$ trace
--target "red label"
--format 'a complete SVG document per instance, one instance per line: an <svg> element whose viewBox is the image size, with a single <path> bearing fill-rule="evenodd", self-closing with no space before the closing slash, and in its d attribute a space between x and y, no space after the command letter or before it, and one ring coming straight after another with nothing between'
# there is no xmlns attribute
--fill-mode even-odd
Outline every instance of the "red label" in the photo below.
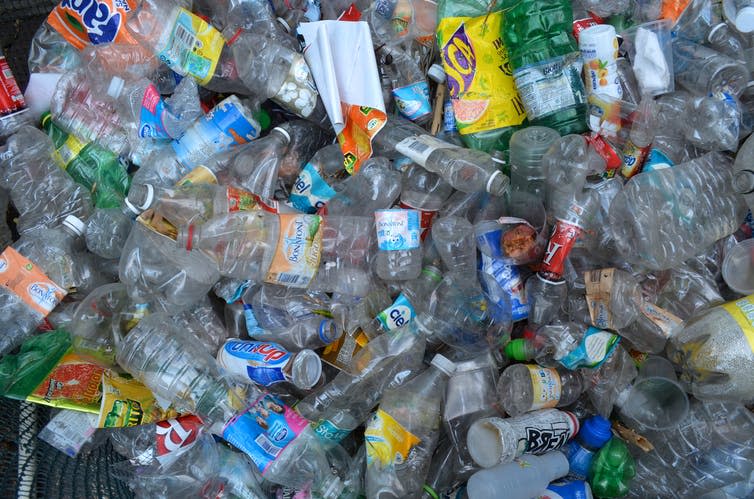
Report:
<svg viewBox="0 0 754 499"><path fill-rule="evenodd" d="M360 21L362 16L360 11L353 2L341 15L338 19L338 21Z"/></svg>
<svg viewBox="0 0 754 499"><path fill-rule="evenodd" d="M562 278L564 269L565 261L575 242L581 234L583 232L581 228L561 220L557 220L546 249L540 272L546 279L555 281Z"/></svg>
<svg viewBox="0 0 754 499"><path fill-rule="evenodd" d="M594 26L598 24L595 20L591 18L578 19L573 21L573 34L574 38L578 41L580 33L589 27Z"/></svg>
<svg viewBox="0 0 754 499"><path fill-rule="evenodd" d="M18 86L14 76L4 56L0 55L0 114L8 114L24 108L25 104L24 98Z"/></svg>
<svg viewBox="0 0 754 499"><path fill-rule="evenodd" d="M172 459L167 457L174 453L191 446L195 441L202 427L202 423L201 419L193 415L188 415L162 421L156 423L156 440L157 458L161 463Z"/></svg>
<svg viewBox="0 0 754 499"><path fill-rule="evenodd" d="M606 170L609 171L619 169L622 163L622 159L611 145L600 135L596 133L592 133L591 136L587 136L587 139L595 150L606 162Z"/></svg>
<svg viewBox="0 0 754 499"><path fill-rule="evenodd" d="M420 213L420 221L421 233L420 238L423 242L426 238L432 225L432 221L438 212L436 211L425 211L411 205L400 200L399 206L404 209L409 209L417 211Z"/></svg>

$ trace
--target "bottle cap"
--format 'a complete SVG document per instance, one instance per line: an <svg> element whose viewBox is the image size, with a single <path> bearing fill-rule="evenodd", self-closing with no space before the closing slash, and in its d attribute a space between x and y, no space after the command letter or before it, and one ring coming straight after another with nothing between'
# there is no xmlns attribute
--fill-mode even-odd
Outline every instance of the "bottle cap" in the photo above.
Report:
<svg viewBox="0 0 754 499"><path fill-rule="evenodd" d="M111 80L107 90L107 94L111 97L117 99L120 95L123 89L125 82L123 79L115 75Z"/></svg>
<svg viewBox="0 0 754 499"><path fill-rule="evenodd" d="M63 226L68 228L72 231L77 235L80 236L84 234L86 229L86 223L77 217L73 215L67 215L62 224Z"/></svg>
<svg viewBox="0 0 754 499"><path fill-rule="evenodd" d="M511 340L504 348L505 355L509 358L514 360L521 361L529 360L526 355L527 347L527 340L522 338Z"/></svg>
<svg viewBox="0 0 754 499"><path fill-rule="evenodd" d="M438 64L432 64L427 72L427 76L438 84L443 84L446 80L446 75L444 70L442 66Z"/></svg>
<svg viewBox="0 0 754 499"><path fill-rule="evenodd" d="M715 26L711 28L707 35L707 41L711 41L710 40L714 35L714 33L725 26L726 26L726 22L722 22L715 25Z"/></svg>
<svg viewBox="0 0 754 499"><path fill-rule="evenodd" d="M754 6L746 6L741 8L736 15L735 22L736 29L744 33L749 33L754 31Z"/></svg>
<svg viewBox="0 0 754 499"><path fill-rule="evenodd" d="M154 199L154 187L150 184L143 184L141 190L134 185L129 193L129 194L133 193L135 198L139 194L144 194L141 199L136 200L139 204L135 205L132 203L130 195L126 197L125 204L128 209L136 215L140 215L144 211L150 207Z"/></svg>
<svg viewBox="0 0 754 499"><path fill-rule="evenodd" d="M318 382L321 376L322 370L321 360L315 352L306 348L297 353L292 366L292 380L296 386L302 389L310 389Z"/></svg>
<svg viewBox="0 0 754 499"><path fill-rule="evenodd" d="M272 120L270 116L265 109L260 109L252 113L253 118L257 121L260 126L261 130L266 130L270 125Z"/></svg>
<svg viewBox="0 0 754 499"><path fill-rule="evenodd" d="M328 344L332 343L338 339L339 339L343 332L342 329L338 328L334 320L330 319L323 319L320 324L318 331L320 339L324 342Z"/></svg>
<svg viewBox="0 0 754 499"><path fill-rule="evenodd" d="M284 136L286 140L287 143L290 143L291 137L290 139L290 134L284 129L280 127L276 127L272 129L272 132L277 132Z"/></svg>
<svg viewBox="0 0 754 499"><path fill-rule="evenodd" d="M450 360L440 354L436 354L431 361L431 365L437 368L449 376L452 376L455 371L456 367L454 363Z"/></svg>
<svg viewBox="0 0 754 499"><path fill-rule="evenodd" d="M578 438L585 446L599 449L609 441L612 436L611 425L610 421L599 415L595 415L585 420L578 434Z"/></svg>

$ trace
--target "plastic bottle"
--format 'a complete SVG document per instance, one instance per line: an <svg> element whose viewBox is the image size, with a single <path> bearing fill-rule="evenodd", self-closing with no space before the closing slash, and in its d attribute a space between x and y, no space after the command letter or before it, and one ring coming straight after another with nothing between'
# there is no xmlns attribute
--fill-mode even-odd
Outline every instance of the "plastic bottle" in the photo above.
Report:
<svg viewBox="0 0 754 499"><path fill-rule="evenodd" d="M107 89L107 95L115 101L116 108L123 123L134 131L137 137L144 138L161 139L178 138L185 129L185 125L167 109L155 85L146 78L128 81L118 76L112 76Z"/></svg>
<svg viewBox="0 0 754 499"><path fill-rule="evenodd" d="M537 126L529 126L512 134L510 144L511 190L527 192L541 199L545 198L545 186L546 172L542 163L542 158L551 145L559 138L558 132L550 128Z"/></svg>
<svg viewBox="0 0 754 499"><path fill-rule="evenodd" d="M385 60L390 63L393 75L392 86L392 95L395 100L398 112L404 117L420 125L425 125L432 117L432 107L430 101L429 85L425 76L414 59L405 52L396 47L382 47L386 51Z"/></svg>
<svg viewBox="0 0 754 499"><path fill-rule="evenodd" d="M573 17L571 2L563 0L554 3L537 0L528 0L517 3L505 12L502 34L504 43L508 50L514 78L530 124L553 128L562 135L585 132L586 94L581 76L581 62L576 43L571 34Z"/></svg>
<svg viewBox="0 0 754 499"><path fill-rule="evenodd" d="M525 499L535 497L543 491L550 482L565 475L568 469L567 459L559 452L551 452L542 456L526 456L509 463L500 464L492 468L481 470L474 474L469 480L466 491L470 499L490 499L502 496L513 499Z"/></svg>
<svg viewBox="0 0 754 499"><path fill-rule="evenodd" d="M86 234L85 234L87 249L93 253L107 259L114 259L119 257L131 230L135 218L148 208L152 201L149 196L153 196L154 190L145 189L145 195L139 204L133 205L128 198L121 207L107 208L97 208L87 222ZM129 193L132 199L136 197L134 193Z"/></svg>
<svg viewBox="0 0 754 499"><path fill-rule="evenodd" d="M749 33L754 31L754 8L748 0L725 0L722 2L723 6L723 13L727 21L732 23L739 32L743 33Z"/></svg>
<svg viewBox="0 0 754 499"><path fill-rule="evenodd" d="M579 431L579 421L572 413L553 409L542 409L521 416L506 418L494 417L479 419L470 427L467 437L467 445L471 456L478 465L489 468L510 462L524 454L542 455L561 448Z"/></svg>
<svg viewBox="0 0 754 499"><path fill-rule="evenodd" d="M311 388L319 381L322 371L320 358L313 350L305 349L292 353L281 346L271 342L260 342L229 339L223 346L218 353L217 359L219 364L225 371L236 379L246 382L250 381L266 387L282 381L289 381L298 388L306 390Z"/></svg>
<svg viewBox="0 0 754 499"><path fill-rule="evenodd" d="M635 473L634 460L624 442L617 437L613 437L595 454L589 474L589 481L596 497L623 497L629 490L628 486Z"/></svg>
<svg viewBox="0 0 754 499"><path fill-rule="evenodd" d="M672 168L643 173L635 177L616 195L611 206L609 216L617 248L621 256L627 260L656 270L669 268L694 255L715 241L733 232L743 218L743 202L734 192L732 184L733 175L724 156L717 153L709 153L699 158ZM635 211L634 206L651 206L655 209Z"/></svg>
<svg viewBox="0 0 754 499"><path fill-rule="evenodd" d="M538 273L528 278L525 285L526 297L526 301L529 306L528 322L530 327L535 330L539 327L547 325L554 319L558 317L565 303L567 295L567 288L564 280L550 280Z"/></svg>
<svg viewBox="0 0 754 499"><path fill-rule="evenodd" d="M751 210L754 206L754 168L751 168L751 159L754 158L754 139L748 138L741 147L735 159L733 167L734 172L733 183L733 187L734 191L743 197Z"/></svg>
<svg viewBox="0 0 754 499"><path fill-rule="evenodd" d="M293 184L289 198L289 203L295 208L305 213L315 213L331 199L336 193L332 187L337 179L345 175L343 164L343 155L338 144L332 144L319 150L315 154L306 164Z"/></svg>
<svg viewBox="0 0 754 499"><path fill-rule="evenodd" d="M453 188L438 175L416 165L410 165L403 173L400 200L400 208L418 210L420 214L421 238L424 241L432 225L433 221L443 204L452 193Z"/></svg>
<svg viewBox="0 0 754 499"><path fill-rule="evenodd" d="M616 62L618 54L618 42L615 27L609 24L593 25L579 33L578 45L585 65L585 86L588 93L593 94L609 95L616 98L622 98L622 89L618 76Z"/></svg>
<svg viewBox="0 0 754 499"><path fill-rule="evenodd" d="M432 360L430 368L400 387L386 391L377 411L368 422L365 437L367 452L366 490L369 497L377 497L387 494L400 497L415 497L420 495L432 454L437 443L442 409L442 398L449 378L455 370L455 364L437 353Z"/></svg>
<svg viewBox="0 0 754 499"><path fill-rule="evenodd" d="M578 480L586 480L591 467L592 462L597 451L612 438L611 426L609 421L601 416L597 415L589 418L583 423L577 436L566 445L564 452L569 461L569 471L568 478Z"/></svg>
<svg viewBox="0 0 754 499"><path fill-rule="evenodd" d="M727 23L722 22L713 26L706 35L706 42L712 48L720 53L725 55L733 59L738 60L743 62L745 58L745 51L747 48L747 44L738 32Z"/></svg>
<svg viewBox="0 0 754 499"><path fill-rule="evenodd" d="M584 379L580 372L564 369L544 368L536 365L516 364L508 367L503 371L497 384L497 390L498 402L505 412L512 416L517 416L530 411L548 407L566 407L575 401L587 387Z"/></svg>
<svg viewBox="0 0 754 499"><path fill-rule="evenodd" d="M581 480L571 480L565 481L557 480L549 485L543 494L535 498L538 499L546 499L556 497L560 497L563 499L593 499L591 488L588 482Z"/></svg>
<svg viewBox="0 0 754 499"><path fill-rule="evenodd" d="M272 199L277 186L278 177L280 164L289 147L291 138L288 132L283 127L274 127L268 135L253 142L241 149L233 161L231 168L232 175L236 178L238 185L255 194L265 199Z"/></svg>
<svg viewBox="0 0 754 499"><path fill-rule="evenodd" d="M421 214L418 210L395 209L379 210L374 213L377 239L379 249L375 258L375 273L384 280L410 280L418 277L422 266L421 229L420 220Z"/></svg>
<svg viewBox="0 0 754 499"><path fill-rule="evenodd" d="M707 47L676 37L673 41L673 69L676 81L690 92L703 95L716 92L726 92L732 95L737 96L741 94L749 80L749 72L745 65L738 61Z"/></svg>
<svg viewBox="0 0 754 499"><path fill-rule="evenodd" d="M372 157L364 163L357 174L343 180L339 185L335 186L336 193L325 205L324 212L329 215L347 215L368 217L372 218L377 210L390 208L400 195L401 187L401 174L390 167L389 163L384 157Z"/></svg>
<svg viewBox="0 0 754 499"><path fill-rule="evenodd" d="M622 158L621 175L628 179L640 172L647 155L655 135L654 110L654 100L651 96L643 95L638 108L634 114L628 139L622 149Z"/></svg>

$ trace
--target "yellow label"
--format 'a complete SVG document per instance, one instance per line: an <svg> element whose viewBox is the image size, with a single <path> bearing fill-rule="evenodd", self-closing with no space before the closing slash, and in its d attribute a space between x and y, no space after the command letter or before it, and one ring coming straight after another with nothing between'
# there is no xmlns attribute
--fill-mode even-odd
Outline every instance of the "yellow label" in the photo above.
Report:
<svg viewBox="0 0 754 499"><path fill-rule="evenodd" d="M190 75L203 85L207 84L212 78L222 50L224 46L224 40L220 32L211 25L186 9L180 8L173 24L173 28L165 46L158 54L159 59L181 75Z"/></svg>
<svg viewBox="0 0 754 499"><path fill-rule="evenodd" d="M276 251L265 279L267 283L303 288L307 287L318 270L321 256L323 218L317 215L282 214L279 217L279 234Z"/></svg>
<svg viewBox="0 0 754 499"><path fill-rule="evenodd" d="M183 177L176 183L176 186L183 186L193 184L218 184L217 176L206 166L200 165L193 169Z"/></svg>
<svg viewBox="0 0 754 499"><path fill-rule="evenodd" d="M533 365L527 365L531 378L533 390L533 395L532 410L556 407L560 399L561 393L561 380L557 370Z"/></svg>
<svg viewBox="0 0 754 499"><path fill-rule="evenodd" d="M165 412L160 409L151 391L139 381L120 377L107 370L102 377L102 401L97 428L129 427L169 419L178 415L176 411Z"/></svg>
<svg viewBox="0 0 754 499"><path fill-rule="evenodd" d="M728 312L740 326L749 344L752 351L754 352L754 295L750 295L744 298L724 304L722 308Z"/></svg>
<svg viewBox="0 0 754 499"><path fill-rule="evenodd" d="M54 152L53 157L59 167L65 170L73 159L77 157L81 151L87 144L81 141L72 134L69 134L67 140Z"/></svg>
<svg viewBox="0 0 754 499"><path fill-rule="evenodd" d="M406 459L411 449L421 441L420 439L408 431L390 415L380 408L370 419L368 426L365 432L366 451L368 463L376 462L383 466L396 465L403 463Z"/></svg>
<svg viewBox="0 0 754 499"><path fill-rule="evenodd" d="M522 124L526 116L524 107L515 85L507 51L501 36L502 12L496 12L475 18L461 17L445 18L440 21L437 32L448 90L460 134L468 134Z"/></svg>

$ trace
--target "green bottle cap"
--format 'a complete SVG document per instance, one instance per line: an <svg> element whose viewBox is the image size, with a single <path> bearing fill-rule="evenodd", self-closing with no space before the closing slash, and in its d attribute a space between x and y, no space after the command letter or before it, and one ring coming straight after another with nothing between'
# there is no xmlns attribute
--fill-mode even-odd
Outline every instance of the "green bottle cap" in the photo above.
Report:
<svg viewBox="0 0 754 499"><path fill-rule="evenodd" d="M272 121L270 115L265 110L260 108L259 110L255 111L252 115L258 122L260 125L262 130L267 130L270 126Z"/></svg>
<svg viewBox="0 0 754 499"><path fill-rule="evenodd" d="M513 339L505 346L504 351L507 357L514 360L520 361L524 361L529 360L527 354L527 339Z"/></svg>

